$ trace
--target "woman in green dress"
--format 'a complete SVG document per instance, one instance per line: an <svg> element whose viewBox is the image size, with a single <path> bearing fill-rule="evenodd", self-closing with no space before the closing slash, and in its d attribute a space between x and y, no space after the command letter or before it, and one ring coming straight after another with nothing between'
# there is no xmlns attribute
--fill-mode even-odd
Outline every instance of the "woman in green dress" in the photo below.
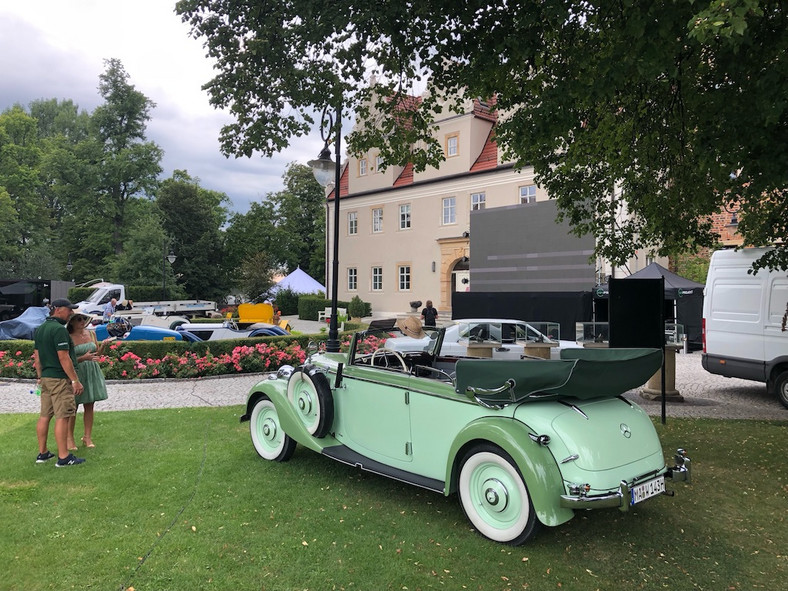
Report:
<svg viewBox="0 0 788 591"><path fill-rule="evenodd" d="M75 397L76 405L83 405L84 434L81 439L85 446L89 448L96 447L92 441L92 430L94 419L94 403L108 398L104 376L97 360L101 355L102 349L106 341L100 343L96 341L95 331L88 329L92 320L92 316L78 313L73 315L67 324L67 329L74 343L78 363L76 368L79 379L84 387L83 393ZM76 417L72 416L70 420L67 443L69 449L77 449L74 434Z"/></svg>

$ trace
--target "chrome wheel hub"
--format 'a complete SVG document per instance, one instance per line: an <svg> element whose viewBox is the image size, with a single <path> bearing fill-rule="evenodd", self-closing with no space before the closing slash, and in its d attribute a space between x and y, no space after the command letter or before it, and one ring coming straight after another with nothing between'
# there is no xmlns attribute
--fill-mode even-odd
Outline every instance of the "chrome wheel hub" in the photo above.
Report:
<svg viewBox="0 0 788 591"><path fill-rule="evenodd" d="M490 478L484 482L482 488L485 500L490 510L496 512L503 512L507 507L509 503L509 495L505 485L499 480L495 478Z"/></svg>

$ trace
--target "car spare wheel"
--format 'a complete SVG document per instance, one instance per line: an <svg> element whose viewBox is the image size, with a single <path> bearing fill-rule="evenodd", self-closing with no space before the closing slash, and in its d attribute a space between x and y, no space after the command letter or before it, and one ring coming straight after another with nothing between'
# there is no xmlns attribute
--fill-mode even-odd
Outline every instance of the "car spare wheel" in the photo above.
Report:
<svg viewBox="0 0 788 591"><path fill-rule="evenodd" d="M522 544L535 534L539 524L525 483L511 456L501 449L491 444L483 444L472 449L464 458L460 468L458 490L461 505L466 516L478 532L491 540L512 545Z"/></svg>
<svg viewBox="0 0 788 591"><path fill-rule="evenodd" d="M296 448L296 442L286 435L280 424L277 410L272 401L266 397L262 397L255 403L250 420L250 430L252 441L256 451L262 458L273 461L283 462L290 459Z"/></svg>
<svg viewBox="0 0 788 591"><path fill-rule="evenodd" d="M307 430L313 437L320 438L324 437L329 433L333 423L334 411L333 397L327 377L321 372L312 366L305 366L295 371L290 377L287 390L288 397Z"/></svg>

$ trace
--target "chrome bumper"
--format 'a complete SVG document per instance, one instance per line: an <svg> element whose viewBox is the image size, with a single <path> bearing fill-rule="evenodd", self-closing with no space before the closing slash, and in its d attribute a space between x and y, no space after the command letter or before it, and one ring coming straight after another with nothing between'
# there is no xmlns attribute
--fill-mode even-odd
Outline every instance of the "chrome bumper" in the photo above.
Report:
<svg viewBox="0 0 788 591"><path fill-rule="evenodd" d="M560 507L576 510L585 510L611 508L617 508L624 512L629 511L631 492L630 485L625 481L621 481L617 490L601 495L588 496L582 493L575 495L560 495ZM691 482L691 462L684 450L680 448L674 457L675 465L667 468L664 477L674 482ZM663 493L672 496L672 491Z"/></svg>

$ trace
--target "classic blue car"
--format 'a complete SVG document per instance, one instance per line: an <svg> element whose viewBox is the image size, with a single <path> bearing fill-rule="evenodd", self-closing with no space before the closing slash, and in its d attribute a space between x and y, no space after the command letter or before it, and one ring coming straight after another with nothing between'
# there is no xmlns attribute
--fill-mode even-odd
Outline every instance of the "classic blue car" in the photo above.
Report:
<svg viewBox="0 0 788 591"><path fill-rule="evenodd" d="M414 349L405 351L386 348L388 339L404 342L392 324L355 334L347 353L313 353L301 368L286 366L251 389L241 421L249 421L252 442L257 453L266 460L286 462L299 444L338 461L447 495L457 492L465 514L478 532L495 541L515 545L530 540L540 525L555 526L570 520L577 511L613 507L623 510L665 491L665 480L690 481L690 463L681 449L667 467L660 442L649 415L621 394L644 383L662 364L660 349L567 349L560 360L504 360L440 355L443 329L436 330L429 339L411 338Z"/></svg>
<svg viewBox="0 0 788 591"><path fill-rule="evenodd" d="M96 338L99 342L109 337L113 337L123 341L148 340L161 340L178 341L187 340L184 335L180 332L159 327L146 325L131 326L130 324L112 323L107 324L100 324L95 327Z"/></svg>

